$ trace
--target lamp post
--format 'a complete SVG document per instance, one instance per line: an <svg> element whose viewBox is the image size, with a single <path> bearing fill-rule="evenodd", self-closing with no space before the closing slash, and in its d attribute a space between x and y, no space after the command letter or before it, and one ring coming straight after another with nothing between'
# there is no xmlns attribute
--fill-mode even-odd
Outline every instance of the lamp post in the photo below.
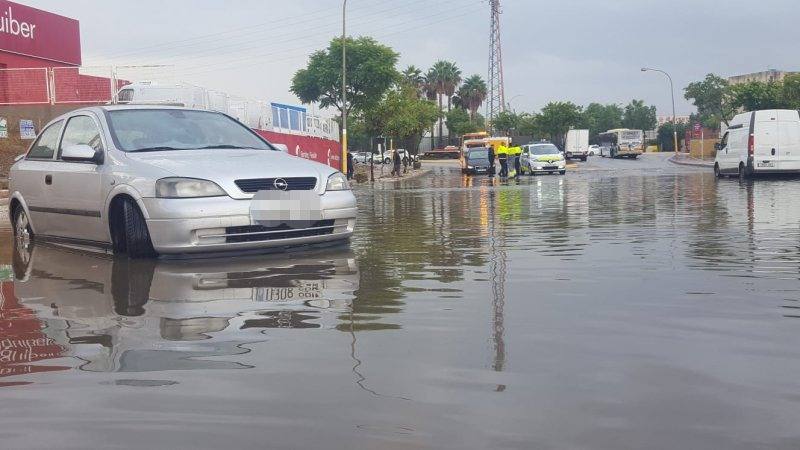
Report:
<svg viewBox="0 0 800 450"><path fill-rule="evenodd" d="M346 10L347 0L344 0L342 10L342 94L342 145L341 166L342 172L346 174L348 169L347 166L347 107L346 80Z"/></svg>
<svg viewBox="0 0 800 450"><path fill-rule="evenodd" d="M512 102L516 99L522 97L524 97L524 94L516 94L518 95L514 95L510 100L507 100L507 109L511 111L512 112L514 112L514 109L512 109Z"/></svg>
<svg viewBox="0 0 800 450"><path fill-rule="evenodd" d="M672 79L670 75L665 71L659 69L643 67L641 70L642 72L653 71L658 72L664 74L668 78L670 85L672 101L673 119L673 125L674 151L677 156L678 151L677 124L675 106L674 87Z"/></svg>

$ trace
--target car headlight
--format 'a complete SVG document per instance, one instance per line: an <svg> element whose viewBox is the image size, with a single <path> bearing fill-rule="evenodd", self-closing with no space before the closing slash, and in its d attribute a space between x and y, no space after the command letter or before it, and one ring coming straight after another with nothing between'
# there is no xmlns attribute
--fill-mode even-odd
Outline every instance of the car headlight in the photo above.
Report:
<svg viewBox="0 0 800 450"><path fill-rule="evenodd" d="M206 180L189 178L164 178L156 181L156 196L159 198L189 198L212 197L223 196L227 195L223 189L214 182Z"/></svg>
<svg viewBox="0 0 800 450"><path fill-rule="evenodd" d="M326 191L339 191L350 190L350 186L348 181L345 175L340 172L337 172L329 176L326 187Z"/></svg>

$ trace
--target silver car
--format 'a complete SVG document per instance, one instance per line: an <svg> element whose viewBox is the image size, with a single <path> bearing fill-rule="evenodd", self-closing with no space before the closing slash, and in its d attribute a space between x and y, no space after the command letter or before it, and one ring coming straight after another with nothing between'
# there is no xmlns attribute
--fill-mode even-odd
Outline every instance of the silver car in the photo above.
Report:
<svg viewBox="0 0 800 450"><path fill-rule="evenodd" d="M10 213L17 243L24 245L35 235L48 240L109 248L135 258L157 255L246 250L327 242L348 239L355 227L356 201L345 176L329 166L288 155L234 119L222 113L162 106L108 106L80 109L51 120L25 154L12 165L9 175Z"/></svg>

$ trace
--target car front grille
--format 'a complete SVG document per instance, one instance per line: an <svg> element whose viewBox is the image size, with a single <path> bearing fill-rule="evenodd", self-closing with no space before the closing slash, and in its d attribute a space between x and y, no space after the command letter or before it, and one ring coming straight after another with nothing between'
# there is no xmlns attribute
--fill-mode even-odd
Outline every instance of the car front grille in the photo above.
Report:
<svg viewBox="0 0 800 450"><path fill-rule="evenodd" d="M316 236L328 235L333 233L335 220L322 220L314 222L307 228L295 229L286 224L282 224L274 227L267 227L260 225L254 225L227 227L225 233L226 243L234 243L266 241Z"/></svg>
<svg viewBox="0 0 800 450"><path fill-rule="evenodd" d="M315 189L317 182L317 177L289 177L285 178L271 178L249 179L236 180L235 183L244 193L255 193L264 190L280 190L275 187L275 180L280 179L285 181L288 187L284 190L301 191L307 191Z"/></svg>

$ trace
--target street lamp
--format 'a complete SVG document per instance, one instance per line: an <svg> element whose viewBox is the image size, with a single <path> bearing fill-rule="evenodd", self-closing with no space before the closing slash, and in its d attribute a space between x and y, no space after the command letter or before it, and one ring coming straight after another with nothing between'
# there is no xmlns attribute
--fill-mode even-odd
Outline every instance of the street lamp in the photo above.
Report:
<svg viewBox="0 0 800 450"><path fill-rule="evenodd" d="M347 107L346 84L346 10L347 0L344 0L342 10L342 94L342 145L341 166L342 172L346 174L348 169L347 166Z"/></svg>
<svg viewBox="0 0 800 450"><path fill-rule="evenodd" d="M641 70L642 72L653 71L658 72L664 74L668 78L670 85L672 99L673 121L674 152L677 156L678 150L677 124L675 108L674 85L671 76L665 71L659 69L643 67Z"/></svg>
<svg viewBox="0 0 800 450"><path fill-rule="evenodd" d="M524 94L518 94L513 96L512 96L510 100L507 100L507 109L511 111L511 112L515 112L514 111L512 108L512 102L516 99L522 97L524 97Z"/></svg>

